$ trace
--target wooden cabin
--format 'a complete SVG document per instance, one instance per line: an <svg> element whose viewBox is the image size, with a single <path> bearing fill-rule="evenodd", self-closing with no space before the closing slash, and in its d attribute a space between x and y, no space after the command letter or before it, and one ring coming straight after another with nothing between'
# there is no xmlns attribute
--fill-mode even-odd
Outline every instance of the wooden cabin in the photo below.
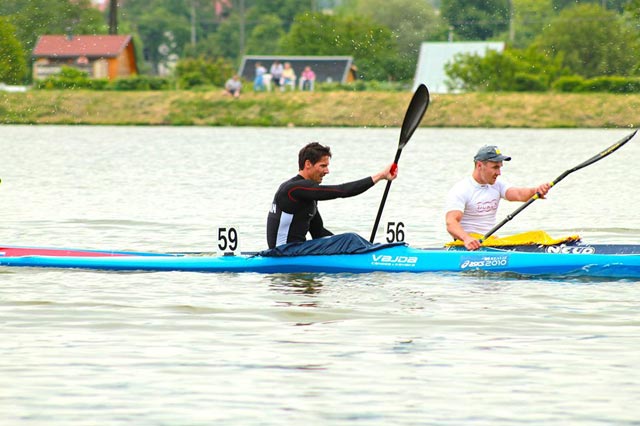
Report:
<svg viewBox="0 0 640 426"><path fill-rule="evenodd" d="M33 80L40 80L59 73L64 66L72 67L88 73L91 78L107 78L111 80L121 77L126 77L138 74L133 40L130 35L79 35L75 36L59 35L42 35L38 40L32 54L34 59L33 74Z"/></svg>

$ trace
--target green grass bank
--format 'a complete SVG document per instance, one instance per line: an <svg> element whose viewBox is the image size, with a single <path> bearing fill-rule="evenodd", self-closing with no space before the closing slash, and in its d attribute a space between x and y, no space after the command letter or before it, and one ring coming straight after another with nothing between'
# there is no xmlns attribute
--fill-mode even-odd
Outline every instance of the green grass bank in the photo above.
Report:
<svg viewBox="0 0 640 426"><path fill-rule="evenodd" d="M331 92L245 93L237 100L222 95L221 91L176 91L130 92L70 90L60 91L33 91L14 93L0 92L0 124L77 124L100 125L187 125L210 126L287 126L396 127L400 126L412 94L408 92L362 92L340 91ZM466 94L432 94L430 106L421 125L431 127L542 128L612 128L637 127L640 123L640 95L532 93L470 93Z"/></svg>

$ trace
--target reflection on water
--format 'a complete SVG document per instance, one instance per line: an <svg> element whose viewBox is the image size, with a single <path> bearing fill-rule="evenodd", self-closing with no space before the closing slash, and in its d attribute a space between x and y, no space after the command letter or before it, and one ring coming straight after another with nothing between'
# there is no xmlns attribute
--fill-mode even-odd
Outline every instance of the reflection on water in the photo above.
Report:
<svg viewBox="0 0 640 426"><path fill-rule="evenodd" d="M322 288L322 283L321 276L317 274L307 273L292 273L290 274L271 274L266 277L269 283L269 287L282 293L312 295L320 292Z"/></svg>

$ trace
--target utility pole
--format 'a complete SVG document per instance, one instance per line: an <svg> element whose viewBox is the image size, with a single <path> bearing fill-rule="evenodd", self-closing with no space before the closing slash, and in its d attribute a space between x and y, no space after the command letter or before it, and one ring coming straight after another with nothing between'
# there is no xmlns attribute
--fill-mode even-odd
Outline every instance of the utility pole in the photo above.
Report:
<svg viewBox="0 0 640 426"><path fill-rule="evenodd" d="M515 35L515 15L513 3L513 0L509 0L509 40L512 44L514 43Z"/></svg>
<svg viewBox="0 0 640 426"><path fill-rule="evenodd" d="M245 51L245 15L244 0L239 0L239 4L240 26L239 47L240 52L239 59L242 59Z"/></svg>
<svg viewBox="0 0 640 426"><path fill-rule="evenodd" d="M191 43L195 48L196 42L196 13L195 0L191 0Z"/></svg>
<svg viewBox="0 0 640 426"><path fill-rule="evenodd" d="M109 35L118 35L117 22L117 18L118 0L109 0Z"/></svg>

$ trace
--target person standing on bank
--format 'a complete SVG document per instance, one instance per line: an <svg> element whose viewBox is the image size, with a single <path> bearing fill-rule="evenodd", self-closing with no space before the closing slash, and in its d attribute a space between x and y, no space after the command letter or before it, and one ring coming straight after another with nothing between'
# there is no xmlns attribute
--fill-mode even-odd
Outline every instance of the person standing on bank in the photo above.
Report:
<svg viewBox="0 0 640 426"><path fill-rule="evenodd" d="M488 145L481 148L474 157L474 169L472 175L466 177L454 185L448 193L446 201L446 229L453 238L462 241L468 250L477 250L481 245L479 239L471 235L471 233L483 235L490 231L495 225L497 212L501 198L511 201L527 201L537 193L543 198L547 194L551 187L549 183L542 184L537 187L513 187L503 179L499 179L504 161L510 161L511 157L502 154L498 147Z"/></svg>
<svg viewBox="0 0 640 426"><path fill-rule="evenodd" d="M290 242L305 242L307 233L314 239L334 235L325 228L317 206L317 201L351 197L360 194L372 187L379 181L384 179L391 181L397 177L397 169L391 173L392 163L380 172L359 180L338 185L321 185L324 176L329 173L329 165L332 154L328 146L324 146L317 142L312 142L303 147L299 152L298 159L299 171L297 175L281 184L276 193L267 220L267 242L270 249Z"/></svg>

